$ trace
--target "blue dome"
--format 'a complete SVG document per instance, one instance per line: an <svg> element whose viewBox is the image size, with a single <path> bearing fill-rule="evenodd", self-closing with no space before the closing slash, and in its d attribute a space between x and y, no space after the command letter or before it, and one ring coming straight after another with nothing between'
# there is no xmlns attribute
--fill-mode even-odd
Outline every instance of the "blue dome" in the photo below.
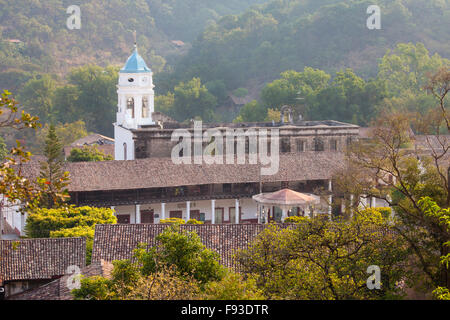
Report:
<svg viewBox="0 0 450 320"><path fill-rule="evenodd" d="M133 53L128 59L125 65L120 71L122 73L138 73L151 72L151 69L147 67L147 66L144 60L138 53L136 48Z"/></svg>

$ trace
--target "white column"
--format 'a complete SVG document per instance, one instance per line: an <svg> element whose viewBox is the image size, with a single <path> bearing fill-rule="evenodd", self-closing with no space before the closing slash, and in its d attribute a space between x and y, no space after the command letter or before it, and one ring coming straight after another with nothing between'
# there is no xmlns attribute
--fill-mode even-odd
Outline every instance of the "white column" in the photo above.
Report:
<svg viewBox="0 0 450 320"><path fill-rule="evenodd" d="M187 201L186 204L186 221L190 220L190 201Z"/></svg>
<svg viewBox="0 0 450 320"><path fill-rule="evenodd" d="M115 211L113 212L114 216L117 216L117 212L115 210L115 206L111 206L111 208L110 206L111 210Z"/></svg>
<svg viewBox="0 0 450 320"><path fill-rule="evenodd" d="M371 197L371 202L370 206L373 208L377 207L376 206L376 198L375 197Z"/></svg>
<svg viewBox="0 0 450 320"><path fill-rule="evenodd" d="M240 210L239 209L239 200L237 199L235 199L235 223L238 224L240 223L239 214ZM258 215L259 217L259 214Z"/></svg>
<svg viewBox="0 0 450 320"><path fill-rule="evenodd" d="M350 197L350 205L349 203L350 211L350 217L353 217L353 208L354 202L353 204L354 198L353 194L351 194Z"/></svg>
<svg viewBox="0 0 450 320"><path fill-rule="evenodd" d="M26 217L27 213L21 213L19 212L21 218L19 231L20 233L20 235L25 235L25 229Z"/></svg>
<svg viewBox="0 0 450 320"><path fill-rule="evenodd" d="M140 224L141 223L141 219L140 206L141 205L137 204L135 206L135 222L136 224Z"/></svg>
<svg viewBox="0 0 450 320"><path fill-rule="evenodd" d="M165 203L161 203L161 214L160 219L165 219Z"/></svg>
<svg viewBox="0 0 450 320"><path fill-rule="evenodd" d="M256 203L256 209L257 219L257 223L260 224L261 222L261 213L260 208L258 203Z"/></svg>
<svg viewBox="0 0 450 320"><path fill-rule="evenodd" d="M288 216L287 211L288 210L284 208L283 210L282 208L282 217L281 221L284 222L284 221Z"/></svg>
<svg viewBox="0 0 450 320"><path fill-rule="evenodd" d="M213 200L215 199L211 200L211 223L214 224L215 224L215 200Z"/></svg>
<svg viewBox="0 0 450 320"><path fill-rule="evenodd" d="M328 212L329 218L331 221L332 209L332 202L333 198L331 194L329 197L329 201ZM332 183L331 178L328 183L328 191L331 192L332 192Z"/></svg>
<svg viewBox="0 0 450 320"><path fill-rule="evenodd" d="M135 97L134 95L134 102L135 116L135 120L134 118L135 124L136 124L140 123L142 118L142 98L140 95L136 95Z"/></svg>

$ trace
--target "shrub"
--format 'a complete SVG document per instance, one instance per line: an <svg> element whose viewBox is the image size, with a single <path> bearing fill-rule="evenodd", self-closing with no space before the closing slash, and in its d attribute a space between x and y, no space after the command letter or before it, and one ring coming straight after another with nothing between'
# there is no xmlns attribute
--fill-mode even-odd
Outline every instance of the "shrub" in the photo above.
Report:
<svg viewBox="0 0 450 320"><path fill-rule="evenodd" d="M379 211L384 219L388 219L390 218L392 213L392 209L389 207L378 207L374 209L378 211Z"/></svg>
<svg viewBox="0 0 450 320"><path fill-rule="evenodd" d="M41 238L82 237L86 238L86 262L90 265L95 226L97 224L115 224L117 220L113 213L113 210L109 208L98 208L85 206L81 207L70 206L56 209L49 209L43 208L35 210L29 214L25 228L26 236L34 238Z"/></svg>
<svg viewBox="0 0 450 320"><path fill-rule="evenodd" d="M233 91L233 95L235 95L237 97L242 98L248 95L248 90L245 88L238 88Z"/></svg>
<svg viewBox="0 0 450 320"><path fill-rule="evenodd" d="M307 217L293 216L289 216L291 217L287 217L284 221L284 223L291 223L296 224L304 222L308 220L308 218Z"/></svg>
<svg viewBox="0 0 450 320"><path fill-rule="evenodd" d="M205 223L203 221L199 221L195 219L191 219L186 222L186 224L200 225Z"/></svg>
<svg viewBox="0 0 450 320"><path fill-rule="evenodd" d="M254 279L250 279L244 280L243 277L238 274L229 272L222 280L208 283L205 287L204 299L211 300L260 300L264 299L262 291L257 288L256 283Z"/></svg>
<svg viewBox="0 0 450 320"><path fill-rule="evenodd" d="M167 219L162 219L160 220L160 224L167 224L176 225L185 224L185 220L180 218L165 218Z"/></svg>
<svg viewBox="0 0 450 320"><path fill-rule="evenodd" d="M98 147L92 146L84 146L81 148L73 148L70 153L70 155L67 159L67 161L72 162L80 162L99 161L103 161L114 160L112 156L111 155L107 155L101 151L96 148Z"/></svg>

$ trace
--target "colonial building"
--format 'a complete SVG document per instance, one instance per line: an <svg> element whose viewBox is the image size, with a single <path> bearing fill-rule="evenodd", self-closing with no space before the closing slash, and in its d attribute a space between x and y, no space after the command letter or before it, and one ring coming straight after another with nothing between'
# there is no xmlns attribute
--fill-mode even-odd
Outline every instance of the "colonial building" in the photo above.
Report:
<svg viewBox="0 0 450 320"><path fill-rule="evenodd" d="M154 95L152 73L136 49L119 72L117 117L114 125L114 161L78 163L67 163L65 169L69 171L71 180L69 187L72 204L113 207L120 223L159 223L161 219L172 217L200 220L210 224L227 223L249 223L268 222L262 220L252 196L262 192L271 192L286 188L296 191L321 195L321 203L308 210L308 214L322 213L330 215L340 213L339 203L332 196L332 178L337 169L341 168L344 162L344 151L348 145L359 138L359 126L335 121L305 121L295 117L290 107L284 106L281 111L280 121L256 123L200 123L192 121L187 124L182 124L154 110ZM221 156L226 160L208 163L204 160L175 162L174 154L178 160L190 157L199 146L201 154L213 141L217 147L219 136L224 138L221 151L214 150L214 157ZM282 210L274 206L265 211L270 220L281 221ZM263 162L259 154L264 148L272 163ZM304 215L302 208L292 208L289 215ZM272 164L276 166L272 174L264 174L263 170ZM31 176L38 176L38 166L30 166ZM245 156L237 160L240 149ZM175 148L187 141L182 149ZM265 133L264 140L259 137L260 133ZM193 140L183 139L192 135Z"/></svg>
<svg viewBox="0 0 450 320"><path fill-rule="evenodd" d="M348 144L358 138L359 126L333 121L311 121L295 120L290 107L283 108L280 122L229 124L225 123L205 124L181 124L162 114L154 112L154 88L151 71L136 49L119 72L117 120L114 124L115 162L68 164L67 169L71 174L70 190L72 203L79 205L109 206L115 209L119 223L157 223L163 218L176 217L188 220L192 218L210 223L253 223L260 222L252 196L261 192L275 191L286 187L303 192L320 192L324 195L322 204L314 208L315 212L331 214L333 200L331 196L332 186L331 179L336 169L342 164L343 152ZM246 154L244 163L207 164L202 162L176 164L173 160L174 147L181 142L173 136L176 131L194 136L191 151L195 149L195 136L199 134L202 151L210 141L206 137L211 129L225 138L231 130L235 135L230 145L224 143L223 154L234 154L241 146ZM276 129L277 148L275 152L280 154L278 168L274 175L261 175L262 164L250 160L262 145L253 148L252 136L261 132L268 132L266 148L272 152L270 139ZM273 206L270 216L274 220L281 220L281 210ZM303 214L298 208L290 214ZM181 156L191 156L182 149ZM240 132L243 139L237 137Z"/></svg>

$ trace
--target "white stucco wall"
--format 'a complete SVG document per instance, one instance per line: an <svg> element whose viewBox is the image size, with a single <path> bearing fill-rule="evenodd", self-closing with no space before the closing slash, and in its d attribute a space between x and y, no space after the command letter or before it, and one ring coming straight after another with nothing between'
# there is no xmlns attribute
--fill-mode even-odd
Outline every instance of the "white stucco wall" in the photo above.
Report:
<svg viewBox="0 0 450 320"><path fill-rule="evenodd" d="M126 160L134 160L134 145L133 136L131 131L120 126L114 123L115 152L115 160L125 160L124 153L124 143L128 144L127 145L127 155Z"/></svg>
<svg viewBox="0 0 450 320"><path fill-rule="evenodd" d="M24 230L26 218L27 218L27 214L22 214L19 210L19 205L12 204L6 203L2 209L3 213L3 216L5 220L13 229L17 229L20 233L21 236L24 236L25 234ZM0 201L1 201L3 196L0 196Z"/></svg>

